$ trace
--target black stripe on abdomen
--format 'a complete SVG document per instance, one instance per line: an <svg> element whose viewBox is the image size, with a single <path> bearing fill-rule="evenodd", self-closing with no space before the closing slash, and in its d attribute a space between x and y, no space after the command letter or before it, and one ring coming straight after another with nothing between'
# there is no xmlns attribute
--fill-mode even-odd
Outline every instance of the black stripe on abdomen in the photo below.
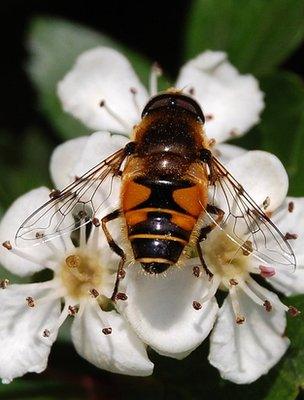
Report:
<svg viewBox="0 0 304 400"><path fill-rule="evenodd" d="M135 260L142 262L142 260L154 260L152 259L158 260L162 259L168 261L173 264L177 262L184 248L185 244L179 241L175 240L169 240L164 238L158 237L133 237L135 238L130 237L131 242Z"/></svg>

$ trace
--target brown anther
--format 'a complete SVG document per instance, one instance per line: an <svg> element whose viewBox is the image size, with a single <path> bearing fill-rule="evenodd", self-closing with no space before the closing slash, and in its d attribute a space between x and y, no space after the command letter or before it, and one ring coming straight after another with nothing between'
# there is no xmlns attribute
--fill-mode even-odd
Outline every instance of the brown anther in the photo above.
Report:
<svg viewBox="0 0 304 400"><path fill-rule="evenodd" d="M44 236L44 234L40 232L36 232L35 235L36 238L39 239L43 238Z"/></svg>
<svg viewBox="0 0 304 400"><path fill-rule="evenodd" d="M101 100L99 104L100 107L104 107L105 103L105 100Z"/></svg>
<svg viewBox="0 0 304 400"><path fill-rule="evenodd" d="M206 117L205 118L206 122L209 121L213 120L214 119L214 115L212 114L208 114L204 116Z"/></svg>
<svg viewBox="0 0 304 400"><path fill-rule="evenodd" d="M95 227L99 227L100 226L100 222L98 218L96 218L96 217L92 219L92 223Z"/></svg>
<svg viewBox="0 0 304 400"><path fill-rule="evenodd" d="M137 94L137 89L133 87L132 88L131 86L130 91L133 95Z"/></svg>
<svg viewBox="0 0 304 400"><path fill-rule="evenodd" d="M289 315L293 316L291 317L296 317L301 314L301 310L300 312L296 307L292 306L289 306L289 310L288 311Z"/></svg>
<svg viewBox="0 0 304 400"><path fill-rule="evenodd" d="M124 301L128 299L128 297L125 293L121 292L120 292L116 294L116 298L117 300L121 300Z"/></svg>
<svg viewBox="0 0 304 400"><path fill-rule="evenodd" d="M193 275L197 278L201 277L200 276L200 267L198 266L194 266L193 269Z"/></svg>
<svg viewBox="0 0 304 400"><path fill-rule="evenodd" d="M253 251L253 247L252 242L248 240L249 241L245 241L242 247L242 252L244 256L246 256L250 255Z"/></svg>
<svg viewBox="0 0 304 400"><path fill-rule="evenodd" d="M287 240L295 240L299 237L298 236L297 234L287 232L284 237L286 241Z"/></svg>
<svg viewBox="0 0 304 400"><path fill-rule="evenodd" d="M194 87L190 87L192 88L189 88L189 94L193 96L195 94L195 90Z"/></svg>
<svg viewBox="0 0 304 400"><path fill-rule="evenodd" d="M77 255L70 255L65 259L66 265L70 268L78 268L80 265L81 260L79 256Z"/></svg>
<svg viewBox="0 0 304 400"><path fill-rule="evenodd" d="M50 331L47 329L46 328L43 332L43 337L47 338L48 337L50 336Z"/></svg>
<svg viewBox="0 0 304 400"><path fill-rule="evenodd" d="M8 250L12 250L12 246L9 240L8 240L2 243L3 248L4 247Z"/></svg>
<svg viewBox="0 0 304 400"><path fill-rule="evenodd" d="M75 175L74 179L75 181L79 181L80 179L80 177L76 175Z"/></svg>
<svg viewBox="0 0 304 400"><path fill-rule="evenodd" d="M263 307L264 305L266 311L269 312L272 310L272 304L269 302L271 301L265 300L263 304Z"/></svg>
<svg viewBox="0 0 304 400"><path fill-rule="evenodd" d="M197 301L193 301L192 305L195 310L200 310L202 308L202 304Z"/></svg>
<svg viewBox="0 0 304 400"><path fill-rule="evenodd" d="M93 298L96 298L100 295L98 291L97 290L93 288L93 290L92 288L89 292L90 294Z"/></svg>
<svg viewBox="0 0 304 400"><path fill-rule="evenodd" d="M288 210L291 214L294 210L294 201L293 203L292 201L288 203Z"/></svg>
<svg viewBox="0 0 304 400"><path fill-rule="evenodd" d="M79 307L77 306L71 306L71 304L68 308L68 312L70 316L74 316L78 313L79 309Z"/></svg>
<svg viewBox="0 0 304 400"><path fill-rule="evenodd" d="M6 279L0 280L0 289L6 289L8 286L10 282L9 280L5 278Z"/></svg>
<svg viewBox="0 0 304 400"><path fill-rule="evenodd" d="M270 198L268 195L263 202L262 204L265 211L269 206L270 204Z"/></svg>
<svg viewBox="0 0 304 400"><path fill-rule="evenodd" d="M112 328L110 327L106 328L104 328L103 327L102 332L104 335L108 335L112 333Z"/></svg>
<svg viewBox="0 0 304 400"><path fill-rule="evenodd" d="M26 298L26 300L28 307L29 307L33 308L35 305L34 300L33 298L29 296L29 297Z"/></svg>
<svg viewBox="0 0 304 400"><path fill-rule="evenodd" d="M126 275L126 273L124 269L123 269L119 271L118 278L120 279L124 279Z"/></svg>
<svg viewBox="0 0 304 400"><path fill-rule="evenodd" d="M233 278L229 280L229 284L232 286L234 286L238 285L238 281L235 279Z"/></svg>
<svg viewBox="0 0 304 400"><path fill-rule="evenodd" d="M61 192L58 190L54 189L50 192L49 196L51 199L55 199L60 197L61 196Z"/></svg>
<svg viewBox="0 0 304 400"><path fill-rule="evenodd" d="M245 321L245 317L240 315L236 317L236 323L240 325L244 323Z"/></svg>

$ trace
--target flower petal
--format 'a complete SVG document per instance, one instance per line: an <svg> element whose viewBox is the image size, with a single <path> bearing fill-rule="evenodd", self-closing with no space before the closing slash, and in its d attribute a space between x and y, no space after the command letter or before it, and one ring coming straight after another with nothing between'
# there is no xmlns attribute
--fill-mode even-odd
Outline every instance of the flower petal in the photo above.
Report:
<svg viewBox="0 0 304 400"><path fill-rule="evenodd" d="M251 75L241 75L234 66L229 63L226 53L217 51L206 51L184 65L177 80L176 87L183 88L194 89L194 96L200 103L206 116L210 116L206 123L206 132L209 138L215 138L217 142L221 142L233 137L240 136L248 130L260 120L259 116L264 107L263 94L259 88L258 81Z"/></svg>
<svg viewBox="0 0 304 400"><path fill-rule="evenodd" d="M272 220L284 235L289 233L297 235L297 239L290 239L289 242L295 252L297 263L296 271L292 272L286 268L280 268L273 277L268 280L274 287L286 295L304 294L304 198L300 198L288 197L279 209L272 215Z"/></svg>
<svg viewBox="0 0 304 400"><path fill-rule="evenodd" d="M267 196L269 199L269 205L267 208L267 212L272 211L279 207L286 197L288 189L288 176L280 160L273 154L263 151L249 151L242 155L234 159L227 163L227 169L244 188L255 202L261 207Z"/></svg>
<svg viewBox="0 0 304 400"><path fill-rule="evenodd" d="M64 110L70 113L88 126L93 129L108 130L129 135L134 124L138 123L140 119L140 113L148 97L146 90L139 80L128 60L116 50L104 47L99 47L87 51L80 55L72 69L63 79L58 85L58 94L63 105ZM102 101L105 102L103 107L100 106ZM133 88L137 94L132 94Z"/></svg>
<svg viewBox="0 0 304 400"><path fill-rule="evenodd" d="M76 176L73 176L72 172L84 149L89 137L87 136L84 136L69 140L60 145L56 147L52 154L50 162L50 170L51 176L56 188L60 190L64 188L74 180Z"/></svg>
<svg viewBox="0 0 304 400"><path fill-rule="evenodd" d="M239 300L245 315L246 319L242 325L236 325L235 318L231 303L230 296L225 300L223 305L220 310L218 319L210 339L210 349L209 360L212 365L218 369L223 378L239 384L251 383L270 370L280 359L288 348L289 340L283 336L286 324L286 317L285 312L280 309L274 309L268 313L263 307L260 307L240 291L239 296ZM270 293L269 298L278 296Z"/></svg>
<svg viewBox="0 0 304 400"><path fill-rule="evenodd" d="M54 299L39 303L39 297L52 293L49 282L41 283L8 286L5 290L0 290L0 311L1 315L0 330L0 341L1 345L0 360L0 376L4 384L8 383L15 378L23 375L28 372L32 372L41 373L46 367L50 348L57 335L56 331L52 338L43 338L43 332L46 326L54 324L57 320L60 314L60 300ZM26 299L29 296L33 298L35 306L30 308L27 304Z"/></svg>
<svg viewBox="0 0 304 400"><path fill-rule="evenodd" d="M169 269L166 276L157 276L145 275L140 267L132 265L127 272L126 276L122 283L122 287L126 285L125 290L129 300L118 302L118 307L124 314L140 338L158 352L164 355L180 358L179 354L193 350L204 340L211 330L215 320L218 308L215 298L210 301L206 302L200 310L195 310L192 305L193 300L198 300L205 294L207 287L205 280L194 277L191 264L189 261L182 269L174 268Z"/></svg>
<svg viewBox="0 0 304 400"><path fill-rule="evenodd" d="M18 198L10 207L4 215L0 223L0 244L8 240L9 240L14 247L14 239L17 231L20 226L29 215L40 206L49 200L49 189L42 187L41 188L35 189ZM39 245L41 246L30 247L22 249L23 254L32 259L33 257L33 261L22 258L9 251L2 246L0 246L0 263L11 272L18 275L23 276L42 270L46 267L44 264L51 254L50 250L44 245Z"/></svg>
<svg viewBox="0 0 304 400"><path fill-rule="evenodd" d="M147 376L152 374L153 370L153 364L148 358L144 344L135 335L121 316L114 311L108 312L101 311L96 303L91 302L87 304L81 315L76 315L75 320L72 325L72 339L78 353L87 360L98 367L112 372L135 376ZM108 327L112 328L112 334L105 335L102 330Z"/></svg>

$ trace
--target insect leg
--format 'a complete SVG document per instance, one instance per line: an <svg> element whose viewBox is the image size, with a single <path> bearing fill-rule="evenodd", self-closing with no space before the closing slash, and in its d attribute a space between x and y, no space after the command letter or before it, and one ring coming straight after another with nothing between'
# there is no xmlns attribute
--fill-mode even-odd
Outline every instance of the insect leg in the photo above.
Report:
<svg viewBox="0 0 304 400"><path fill-rule="evenodd" d="M102 227L104 233L106 237L108 243L110 247L121 259L118 266L115 283L113 291L111 298L113 301L117 298L116 297L118 291L119 283L120 279L124 276L124 272L123 268L126 261L126 255L123 250L119 247L112 237L107 227L107 223L116 219L121 215L121 211L118 209L105 216L101 219Z"/></svg>
<svg viewBox="0 0 304 400"><path fill-rule="evenodd" d="M209 278L210 279L212 279L213 275L211 271L209 269L204 259L200 245L200 242L206 240L207 236L222 220L224 215L224 211L213 205L208 204L206 208L206 211L211 214L216 215L217 217L214 222L213 222L208 225L201 228L199 236L197 242L197 252L203 267L205 271Z"/></svg>

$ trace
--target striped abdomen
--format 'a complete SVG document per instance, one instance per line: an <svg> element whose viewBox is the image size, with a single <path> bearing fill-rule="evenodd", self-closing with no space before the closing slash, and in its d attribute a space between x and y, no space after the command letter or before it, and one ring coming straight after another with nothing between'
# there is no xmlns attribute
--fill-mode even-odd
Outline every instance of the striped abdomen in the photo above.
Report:
<svg viewBox="0 0 304 400"><path fill-rule="evenodd" d="M189 242L191 234L199 216L203 210L204 203L202 189L201 185L193 183L187 180L166 180L158 179L154 180L146 177L137 177L136 179L125 182L123 191L122 204L128 230L128 237L131 243L135 260L141 263L145 270L151 273L159 273L165 271L170 265L174 264L179 260L184 248Z"/></svg>

